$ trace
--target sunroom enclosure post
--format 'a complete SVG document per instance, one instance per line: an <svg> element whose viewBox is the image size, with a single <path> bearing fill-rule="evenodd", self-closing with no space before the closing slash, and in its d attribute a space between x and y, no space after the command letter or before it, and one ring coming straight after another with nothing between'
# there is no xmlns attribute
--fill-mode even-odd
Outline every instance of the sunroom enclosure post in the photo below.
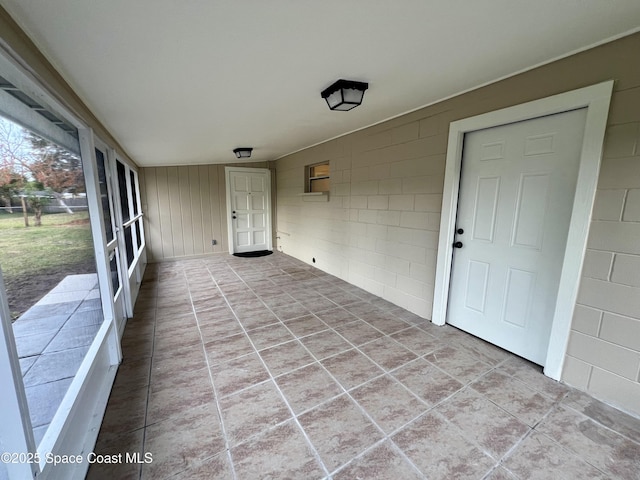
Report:
<svg viewBox="0 0 640 480"><path fill-rule="evenodd" d="M0 396L0 412L2 412L2 421L0 421L0 451L4 457L0 460L11 478L34 478L39 471L37 458L33 456L36 450L25 390L14 337L12 331L11 320L6 291L1 268L0 269L0 384L3 390ZM4 458L7 454L16 456Z"/></svg>
<svg viewBox="0 0 640 480"><path fill-rule="evenodd" d="M114 323L116 318L113 297L112 284L109 280L111 275L108 254L106 247L107 243L106 234L104 227L104 217L101 202L101 194L97 172L97 166L92 128L79 129L79 137L82 160L85 178L85 185L89 212L99 285L102 308L105 322ZM109 353L111 365L116 365L120 363L122 356L118 333L118 324L111 329L111 334L114 338L109 339Z"/></svg>

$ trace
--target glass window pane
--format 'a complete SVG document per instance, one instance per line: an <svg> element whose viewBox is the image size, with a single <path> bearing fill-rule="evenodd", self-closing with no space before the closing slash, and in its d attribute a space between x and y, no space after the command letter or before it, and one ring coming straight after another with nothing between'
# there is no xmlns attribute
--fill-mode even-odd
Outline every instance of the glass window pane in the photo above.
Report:
<svg viewBox="0 0 640 480"><path fill-rule="evenodd" d="M108 193L108 188L105 161L105 157L102 151L95 149L98 173L99 185L106 235L107 243L111 242L114 238L114 234L112 224L112 219Z"/></svg>
<svg viewBox="0 0 640 480"><path fill-rule="evenodd" d="M324 192L329 191L330 188L329 183L329 179L327 178L322 179L311 180L310 183L310 191L313 192Z"/></svg>
<svg viewBox="0 0 640 480"><path fill-rule="evenodd" d="M120 198L123 221L124 222L130 221L130 212L129 207L127 190L126 173L125 166L121 162L117 161L117 171L119 190L119 194Z"/></svg>
<svg viewBox="0 0 640 480"><path fill-rule="evenodd" d="M130 174L130 181L132 193L132 205L133 203L134 216L139 214L137 195L137 186L136 181L135 174L131 169Z"/></svg>
<svg viewBox="0 0 640 480"><path fill-rule="evenodd" d="M126 251L127 261L127 267L131 267L135 254L133 245L132 230L131 226L125 227L124 234Z"/></svg>
<svg viewBox="0 0 640 480"><path fill-rule="evenodd" d="M139 220L135 222L136 234L137 251L138 249L139 251L142 245L142 236L141 225L142 219L139 219Z"/></svg>
<svg viewBox="0 0 640 480"><path fill-rule="evenodd" d="M321 165L317 165L310 167L310 177L325 177L330 175L329 164L323 164Z"/></svg>
<svg viewBox="0 0 640 480"><path fill-rule="evenodd" d="M120 288L120 284L118 268L117 255L117 248L112 253L110 260L110 269L113 291L114 297Z"/></svg>

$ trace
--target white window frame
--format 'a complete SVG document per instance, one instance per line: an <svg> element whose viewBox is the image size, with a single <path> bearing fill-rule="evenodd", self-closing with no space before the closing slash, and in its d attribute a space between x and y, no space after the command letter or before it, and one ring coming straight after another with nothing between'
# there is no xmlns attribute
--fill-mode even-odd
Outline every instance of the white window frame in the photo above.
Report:
<svg viewBox="0 0 640 480"><path fill-rule="evenodd" d="M313 180L317 180L326 179L330 181L331 175L331 168L330 161L324 161L305 166L305 193L322 193L329 192L329 190L317 192L313 192L311 185ZM311 171L313 167L327 165L329 169L329 175L321 176L311 176Z"/></svg>
<svg viewBox="0 0 640 480"><path fill-rule="evenodd" d="M84 454L92 450L94 446L121 356L118 327L116 322L110 273L97 172L94 144L99 142L90 128L59 100L57 96L31 74L28 64L0 47L0 66L4 75L9 73L18 79L20 89L25 88L70 124L77 128L88 199L93 242L104 316L104 320L62 401L57 412L39 445L35 444L19 361L11 326L6 290L0 273L0 383L6 391L0 396L0 406L4 419L0 424L0 441L3 451L9 451L35 459L36 454L40 456L40 461L4 464L11 478L82 478L88 469L87 462L54 466L46 461L46 454ZM21 123L28 129L30 123L26 114ZM105 154L113 156L114 150L107 147ZM41 124L35 130L39 132L44 128ZM116 215L119 211L112 207L112 214Z"/></svg>

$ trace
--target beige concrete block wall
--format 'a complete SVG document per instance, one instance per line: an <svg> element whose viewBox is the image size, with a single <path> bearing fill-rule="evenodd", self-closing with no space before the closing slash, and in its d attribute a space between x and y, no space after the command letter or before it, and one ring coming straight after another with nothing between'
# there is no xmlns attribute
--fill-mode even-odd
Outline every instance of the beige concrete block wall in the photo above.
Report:
<svg viewBox="0 0 640 480"><path fill-rule="evenodd" d="M618 99L613 105L610 117L583 272L583 279L574 316L563 380L633 412L640 414L640 173L640 81L616 95Z"/></svg>
<svg viewBox="0 0 640 480"><path fill-rule="evenodd" d="M640 45L639 33L493 84L277 160L277 224L278 248L287 253L342 278L426 318L431 317L440 210L449 122L612 79L615 85L605 142L605 149L579 297L562 380L640 416L640 281L638 276L640 245L640 64L637 60ZM310 202L304 195L304 166L327 160L331 163L331 191L326 202Z"/></svg>
<svg viewBox="0 0 640 480"><path fill-rule="evenodd" d="M191 166L142 168L139 173L139 177L147 247L147 260L151 262L229 252L226 210L226 185L224 165L199 165ZM268 168L268 162L242 164L242 166L258 168ZM217 245L212 245L212 239L217 240Z"/></svg>

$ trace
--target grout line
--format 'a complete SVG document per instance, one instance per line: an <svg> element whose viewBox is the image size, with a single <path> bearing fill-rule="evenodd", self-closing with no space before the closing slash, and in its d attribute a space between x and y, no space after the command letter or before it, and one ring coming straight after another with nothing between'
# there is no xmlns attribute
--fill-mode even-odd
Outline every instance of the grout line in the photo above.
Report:
<svg viewBox="0 0 640 480"><path fill-rule="evenodd" d="M229 442L225 424L220 404L220 397L217 392L209 359L206 351L204 337L202 336L202 332L191 293L191 288L185 272L183 271L185 277L187 281L187 286L194 316L200 337L202 350L211 385L213 392L216 408L220 422L220 426L224 441L225 446L225 450L231 471L233 479L237 479L237 475L235 471L235 467L231 455ZM208 268L203 265L216 286L219 291L219 287L216 283Z"/></svg>
<svg viewBox="0 0 640 480"><path fill-rule="evenodd" d="M309 354L314 358L315 362L304 366L292 371L295 371L310 365L318 364L323 370L338 386L343 392L309 408L297 414L297 418L310 411L317 409L344 395L346 395L365 418L369 420L382 434L382 438L336 469L332 471L329 478L334 474L345 468L356 460L388 440L395 450L400 452L402 457L408 462L411 467L422 475L419 469L393 441L390 437L431 410L428 404L412 392L405 386L391 375L390 372L371 359L365 354L354 344L340 334L320 319L312 312L315 317L330 328L324 331L332 331L337 334L353 347L347 351L354 349L363 355L367 358L383 372L347 390L338 380L321 362L316 356L304 343L300 341L300 337L296 336L287 325L283 322L284 325ZM416 398L427 407L426 411L408 421L388 434L384 430L374 419L355 399L350 392L360 387L377 379L385 377L389 376L391 380L405 388L410 394ZM381 332L383 336L365 343L366 344L371 343L385 336L389 336L353 313L349 312L357 318L364 322L368 325ZM345 352L341 352L327 358L339 355ZM407 323L407 328L412 327L405 321L402 322ZM274 380L279 391L281 389ZM291 409L295 419L295 412ZM292 372L287 372L281 375L287 374Z"/></svg>
<svg viewBox="0 0 640 480"><path fill-rule="evenodd" d="M247 333L247 331L235 312L235 311L222 291L223 297L239 323L246 337L251 344L255 353L269 376L271 382L274 386L290 412L292 418L286 421L293 419L305 439L312 454L326 475L329 475L329 471L325 465L319 453L313 444L297 418L294 411L286 397L275 380L273 375L262 357L259 353L255 345ZM246 287L252 291L251 287L243 281ZM214 281L219 286L210 270L209 270ZM229 268L237 274L227 262L228 269ZM222 417L222 412L219 413Z"/></svg>
<svg viewBox="0 0 640 480"><path fill-rule="evenodd" d="M145 410L143 422L142 443L142 453L146 453L146 447L147 421L149 406L151 387L151 378L153 369L155 342L155 337L157 322L156 316L157 312L157 305L159 281L154 281L155 285L154 289L156 294L154 297L153 306L153 328L151 334L151 354L149 362L149 375L146 387L146 395ZM138 478L142 480L143 470L143 465L139 466ZM126 330L126 324L125 326L125 332ZM123 359L124 361L124 354Z"/></svg>

